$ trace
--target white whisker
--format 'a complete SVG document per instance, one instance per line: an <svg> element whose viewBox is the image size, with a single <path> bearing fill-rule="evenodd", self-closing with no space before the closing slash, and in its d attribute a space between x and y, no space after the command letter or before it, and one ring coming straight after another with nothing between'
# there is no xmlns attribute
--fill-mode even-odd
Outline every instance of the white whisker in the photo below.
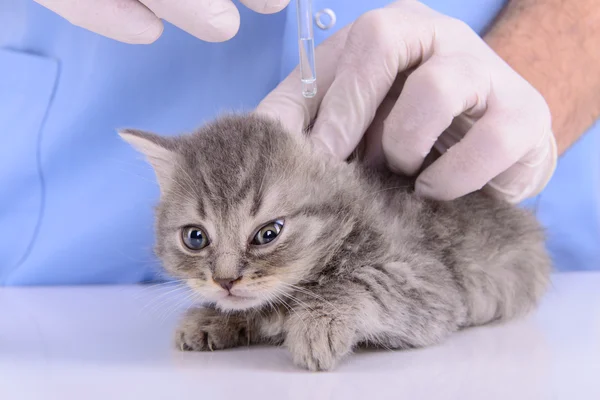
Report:
<svg viewBox="0 0 600 400"><path fill-rule="evenodd" d="M298 318L303 324L305 328L306 331L308 331L308 327L305 322L304 320L296 310L291 306L286 303L285 300L282 299L278 296L276 296L276 299L282 303L291 313L295 314ZM312 318L312 313L311 315L309 311L309 316L310 314Z"/></svg>
<svg viewBox="0 0 600 400"><path fill-rule="evenodd" d="M341 314L341 312L337 306L332 303L321 296L320 296L305 288L295 285L284 282L280 283L292 289L310 296L314 297L314 298L323 302L329 305L337 312Z"/></svg>

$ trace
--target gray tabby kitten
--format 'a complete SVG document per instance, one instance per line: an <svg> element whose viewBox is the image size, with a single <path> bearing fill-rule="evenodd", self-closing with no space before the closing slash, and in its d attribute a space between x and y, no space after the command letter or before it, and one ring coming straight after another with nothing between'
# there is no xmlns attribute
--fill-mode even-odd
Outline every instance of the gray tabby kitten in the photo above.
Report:
<svg viewBox="0 0 600 400"><path fill-rule="evenodd" d="M479 192L451 202L439 202L422 199L412 192L412 182L407 178L369 170L358 162L336 162L313 152L306 137L288 133L277 123L254 115L224 117L190 135L168 138L133 130L120 132L123 138L145 154L155 171L162 192L156 219L157 252L169 274L184 281L206 301L208 307L193 309L184 317L176 336L177 346L184 350L206 351L256 343L285 344L297 365L313 370L328 370L359 345L399 349L434 345L461 328L517 317L534 308L547 287L551 265L544 246L544 235L533 215Z"/></svg>

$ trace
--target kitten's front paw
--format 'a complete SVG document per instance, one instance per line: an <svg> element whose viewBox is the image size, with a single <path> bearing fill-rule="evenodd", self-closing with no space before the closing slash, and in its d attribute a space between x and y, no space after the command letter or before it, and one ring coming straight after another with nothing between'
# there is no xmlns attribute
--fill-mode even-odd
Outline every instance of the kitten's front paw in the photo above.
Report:
<svg viewBox="0 0 600 400"><path fill-rule="evenodd" d="M177 330L175 340L177 348L183 351L211 351L234 347L247 342L247 329L245 320L235 316L226 316L210 309L198 308L187 312Z"/></svg>
<svg viewBox="0 0 600 400"><path fill-rule="evenodd" d="M290 351L295 364L313 371L325 371L333 369L340 359L351 352L354 344L355 330L335 317L326 315L312 316L307 310L292 314L286 323L286 334L285 345Z"/></svg>

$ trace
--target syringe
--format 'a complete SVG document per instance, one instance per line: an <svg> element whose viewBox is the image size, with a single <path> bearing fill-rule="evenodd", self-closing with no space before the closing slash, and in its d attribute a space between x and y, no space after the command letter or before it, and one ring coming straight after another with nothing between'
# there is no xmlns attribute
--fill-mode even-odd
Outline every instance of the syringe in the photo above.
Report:
<svg viewBox="0 0 600 400"><path fill-rule="evenodd" d="M317 92L314 46L314 39L312 13L312 0L297 0L297 22L298 26L300 67L302 86L302 93L305 98L311 98L315 96Z"/></svg>

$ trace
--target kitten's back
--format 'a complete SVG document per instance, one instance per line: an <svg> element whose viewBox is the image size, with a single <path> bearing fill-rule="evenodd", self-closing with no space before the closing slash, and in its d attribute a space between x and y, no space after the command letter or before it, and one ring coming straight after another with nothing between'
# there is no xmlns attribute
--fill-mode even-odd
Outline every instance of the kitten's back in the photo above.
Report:
<svg viewBox="0 0 600 400"><path fill-rule="evenodd" d="M386 172L374 171L360 166L365 181L376 182L374 192L378 192L386 204L382 220L390 223L388 233L394 243L391 248L414 252L413 260L433 258L439 260L449 269L459 282L464 295L468 312L467 325L477 325L498 319L508 319L527 312L537 303L547 289L551 267L551 261L546 249L544 231L532 212L492 197L480 190L453 201L444 202L426 199L414 194L414 179Z"/></svg>

